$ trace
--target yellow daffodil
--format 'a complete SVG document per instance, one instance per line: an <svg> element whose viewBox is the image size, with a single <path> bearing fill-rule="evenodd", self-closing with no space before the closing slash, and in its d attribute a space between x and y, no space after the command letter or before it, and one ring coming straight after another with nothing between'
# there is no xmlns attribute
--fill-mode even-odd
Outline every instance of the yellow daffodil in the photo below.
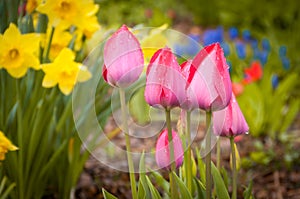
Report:
<svg viewBox="0 0 300 199"><path fill-rule="evenodd" d="M26 12L29 14L31 14L37 7L41 2L41 0L27 0L26 5Z"/></svg>
<svg viewBox="0 0 300 199"><path fill-rule="evenodd" d="M99 27L98 22L94 15L99 10L99 6L93 3L93 0L46 0L45 3L39 5L37 8L38 11L47 15L49 19L50 24L55 27L61 23L67 28L72 25L74 25L78 28L87 32L96 31L95 26Z"/></svg>
<svg viewBox="0 0 300 199"><path fill-rule="evenodd" d="M56 28L54 33L53 38L51 43L50 52L49 56L50 60L54 60L58 55L62 49L68 46L72 38L72 36L70 33L70 32L63 30L59 28ZM49 27L47 31L48 35L50 36L51 27Z"/></svg>
<svg viewBox="0 0 300 199"><path fill-rule="evenodd" d="M18 149L15 145L13 145L9 139L5 137L4 133L1 130L0 132L0 161L4 160L5 158L5 154L9 151L14 151Z"/></svg>
<svg viewBox="0 0 300 199"><path fill-rule="evenodd" d="M31 67L35 69L39 69L39 61L37 57L37 52L39 48L39 35L34 33L27 34L21 35L18 29L15 25L11 23L8 29L4 33L4 35L0 35L0 68L2 67L6 69L9 74L14 77L17 78L23 77L26 73L29 67Z"/></svg>
<svg viewBox="0 0 300 199"><path fill-rule="evenodd" d="M151 30L148 36L141 41L141 45L145 59L145 60L148 64L152 56L157 50L166 46L167 44L167 38L163 35L163 31L167 29L168 25L166 24L163 25L157 28Z"/></svg>
<svg viewBox="0 0 300 199"><path fill-rule="evenodd" d="M43 70L45 74L42 85L47 88L54 87L57 83L59 87L59 88L63 94L68 95L72 92L73 88L77 82L82 82L86 81L91 77L91 73L87 70L87 68L80 63L76 62L74 62L75 56L73 52L69 49L68 48L64 48L55 59L53 63L45 64L42 65L42 70Z"/></svg>

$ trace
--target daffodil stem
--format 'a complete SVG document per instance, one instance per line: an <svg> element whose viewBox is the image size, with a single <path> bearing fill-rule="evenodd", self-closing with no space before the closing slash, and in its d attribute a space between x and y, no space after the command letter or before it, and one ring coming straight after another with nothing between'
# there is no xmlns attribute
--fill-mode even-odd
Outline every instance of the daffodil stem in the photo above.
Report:
<svg viewBox="0 0 300 199"><path fill-rule="evenodd" d="M19 149L18 154L18 175L19 179L18 182L19 196L17 196L21 199L24 198L25 193L24 186L24 181L23 183L24 177L23 168L24 164L23 159L23 150L24 152L23 145L23 132L22 115L23 113L21 104L20 93L19 85L20 81L18 78L16 81L16 97L18 106L17 107L17 123L18 145Z"/></svg>
<svg viewBox="0 0 300 199"><path fill-rule="evenodd" d="M217 168L220 172L221 166L221 153L220 140L220 136L217 140Z"/></svg>
<svg viewBox="0 0 300 199"><path fill-rule="evenodd" d="M230 141L232 157L232 176L233 174L232 181L232 199L236 199L237 197L237 177L236 160L236 155L234 143L234 137L230 137Z"/></svg>
<svg viewBox="0 0 300 199"><path fill-rule="evenodd" d="M191 111L187 111L186 118L186 131L187 149L187 166L186 173L187 183L187 187L190 193L192 194L192 169L191 152L191 137L190 126L191 118Z"/></svg>
<svg viewBox="0 0 300 199"><path fill-rule="evenodd" d="M49 58L50 51L53 38L54 33L55 31L55 27L52 27L51 30L49 41L47 46L45 56L43 61L45 62L43 63L48 62Z"/></svg>
<svg viewBox="0 0 300 199"><path fill-rule="evenodd" d="M120 88L119 87L120 98L122 114L122 125L125 136L126 146L127 158L129 171L131 187L132 194L132 198L134 199L138 199L137 195L136 184L135 174L133 161L131 151L131 145L129 131L127 120L128 120L127 115L126 106L126 102L125 93L124 89Z"/></svg>
<svg viewBox="0 0 300 199"><path fill-rule="evenodd" d="M176 186L173 175L173 171L175 172L176 167L175 163L174 150L173 138L172 134L171 119L170 109L168 108L165 109L166 118L166 122L168 133L168 144L170 155L171 171L170 169L169 176L170 184L171 198L174 199L178 198L178 194L176 194Z"/></svg>
<svg viewBox="0 0 300 199"><path fill-rule="evenodd" d="M206 126L207 130L206 137L205 150L206 156L205 160L206 166L206 199L211 199L211 191L212 187L211 176L211 118L212 114L209 110L207 113L206 111Z"/></svg>

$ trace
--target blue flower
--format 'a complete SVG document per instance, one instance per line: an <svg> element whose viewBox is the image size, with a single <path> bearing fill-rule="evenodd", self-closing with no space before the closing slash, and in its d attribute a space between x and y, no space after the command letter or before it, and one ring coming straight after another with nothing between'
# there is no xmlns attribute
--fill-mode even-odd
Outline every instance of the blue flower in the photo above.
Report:
<svg viewBox="0 0 300 199"><path fill-rule="evenodd" d="M221 46L223 49L224 55L227 56L230 54L230 49L229 45L225 42L223 42L222 41Z"/></svg>
<svg viewBox="0 0 300 199"><path fill-rule="evenodd" d="M243 39L248 42L251 41L252 37L251 39L251 32L250 31L246 29L246 30L243 31L242 34Z"/></svg>
<svg viewBox="0 0 300 199"><path fill-rule="evenodd" d="M272 83L272 88L275 89L277 88L279 83L279 79L277 74L273 74L272 77L271 81Z"/></svg>
<svg viewBox="0 0 300 199"><path fill-rule="evenodd" d="M271 49L271 46L269 40L265 38L262 40L262 49L268 51L268 53Z"/></svg>
<svg viewBox="0 0 300 199"><path fill-rule="evenodd" d="M281 62L282 60L283 67L285 70L289 70L290 66L290 60L285 56L283 57L281 57Z"/></svg>
<svg viewBox="0 0 300 199"><path fill-rule="evenodd" d="M244 43L240 41L237 41L235 44L237 54L240 59L245 59L246 55L246 47Z"/></svg>
<svg viewBox="0 0 300 199"><path fill-rule="evenodd" d="M286 46L282 45L281 47L280 45L279 52L280 57L285 57L286 55L287 50Z"/></svg>
<svg viewBox="0 0 300 199"><path fill-rule="evenodd" d="M223 42L223 28L221 27L216 28L218 29L211 29L204 32L203 37L203 45L206 46L211 44L214 43L218 42L221 43Z"/></svg>
<svg viewBox="0 0 300 199"><path fill-rule="evenodd" d="M259 60L260 60L262 65L265 65L267 63L268 59L269 52L265 50L262 50L260 53Z"/></svg>
<svg viewBox="0 0 300 199"><path fill-rule="evenodd" d="M234 39L237 38L239 33L238 34L238 29L235 27L231 27L228 31L229 37L232 41Z"/></svg>

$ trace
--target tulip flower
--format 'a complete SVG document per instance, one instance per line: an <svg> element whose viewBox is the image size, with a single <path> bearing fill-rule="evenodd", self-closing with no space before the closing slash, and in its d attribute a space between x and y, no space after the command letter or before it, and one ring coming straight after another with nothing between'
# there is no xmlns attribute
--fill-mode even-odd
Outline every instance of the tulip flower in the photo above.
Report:
<svg viewBox="0 0 300 199"><path fill-rule="evenodd" d="M223 109L228 105L230 100L232 91L232 87L227 63L222 49L219 43L214 43L213 45L207 46L200 51L193 60L187 80L188 84L187 89L189 90L188 93L193 94L191 100L192 107L197 107L202 109L206 111L215 111Z"/></svg>
<svg viewBox="0 0 300 199"><path fill-rule="evenodd" d="M175 56L172 52L170 48L166 47L165 48L159 49L153 56L150 61L146 74L145 99L148 104L152 106L159 107L161 106L165 108L171 108L177 106L179 106L184 96L184 85L185 81L180 71L180 67L177 61Z"/></svg>
<svg viewBox="0 0 300 199"><path fill-rule="evenodd" d="M236 136L238 135L248 133L249 129L248 125L241 111L239 106L233 93L232 94L230 104L224 109L213 113L213 124L214 132L216 135L223 136L228 136L228 137L232 136Z"/></svg>
<svg viewBox="0 0 300 199"><path fill-rule="evenodd" d="M170 160L170 152L169 148L168 131L167 129L166 129L162 131L157 141L156 146L156 150L155 154L157 165L161 168L171 169L170 168L171 163ZM174 148L174 159L176 164L176 168L178 168L182 165L183 161L183 153L184 155L182 144L180 138L176 132L174 131L172 131L172 137Z"/></svg>
<svg viewBox="0 0 300 199"><path fill-rule="evenodd" d="M140 44L137 39L128 29L126 25L123 25L119 30L114 33L110 39L108 39L104 47L104 61L103 74L104 80L113 86L118 87L126 87L130 85L138 79L143 70L144 64L144 60L142 50Z"/></svg>

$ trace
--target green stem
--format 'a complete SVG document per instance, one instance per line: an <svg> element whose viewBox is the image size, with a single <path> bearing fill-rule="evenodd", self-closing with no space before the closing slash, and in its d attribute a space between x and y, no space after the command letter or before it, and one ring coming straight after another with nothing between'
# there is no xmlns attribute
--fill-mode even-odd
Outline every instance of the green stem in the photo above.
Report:
<svg viewBox="0 0 300 199"><path fill-rule="evenodd" d="M190 126L191 118L190 120L191 112L192 111L187 111L186 118L186 131L187 149L187 167L186 171L187 185L189 191L192 195L192 171L191 150L191 137Z"/></svg>
<svg viewBox="0 0 300 199"><path fill-rule="evenodd" d="M23 199L25 194L24 189L24 182L23 184L24 177L23 168L24 164L23 159L24 154L23 141L23 132L22 115L23 113L21 103L20 94L19 83L20 85L20 80L17 79L15 82L16 82L16 97L18 105L17 110L17 124L18 124L17 128L18 146L19 150L18 151L18 179L19 177L18 183L19 197L17 198Z"/></svg>
<svg viewBox="0 0 300 199"><path fill-rule="evenodd" d="M173 199L178 198L178 194L176 194L176 186L173 175L173 171L175 172L176 167L174 155L174 148L172 132L171 122L171 118L170 109L166 108L165 110L166 118L166 122L168 133L168 139L170 156L171 170L169 173L170 184L171 194L171 198Z"/></svg>
<svg viewBox="0 0 300 199"><path fill-rule="evenodd" d="M211 199L211 191L212 187L211 176L211 118L212 114L209 110L207 113L206 111L206 126L207 130L206 137L205 150L206 156L205 160L206 166L206 199Z"/></svg>
<svg viewBox="0 0 300 199"><path fill-rule="evenodd" d="M49 41L46 49L45 56L43 62L44 60L44 63L48 62L49 58L49 55L51 47L52 42L55 29L55 27L52 27L51 30Z"/></svg>
<svg viewBox="0 0 300 199"><path fill-rule="evenodd" d="M126 107L125 91L121 88L119 88L120 98L122 114L123 130L124 130L126 145L126 150L128 163L130 179L131 186L132 196L133 199L138 199L137 195L136 184L134 166L131 151L130 135L129 134L128 125L127 120L128 122Z"/></svg>
<svg viewBox="0 0 300 199"><path fill-rule="evenodd" d="M232 168L233 176L232 193L232 199L236 199L237 197L237 178L236 161L236 156L234 142L234 137L230 137L230 142L232 154Z"/></svg>
<svg viewBox="0 0 300 199"><path fill-rule="evenodd" d="M221 166L221 153L220 140L220 136L217 140L217 168L220 172Z"/></svg>

